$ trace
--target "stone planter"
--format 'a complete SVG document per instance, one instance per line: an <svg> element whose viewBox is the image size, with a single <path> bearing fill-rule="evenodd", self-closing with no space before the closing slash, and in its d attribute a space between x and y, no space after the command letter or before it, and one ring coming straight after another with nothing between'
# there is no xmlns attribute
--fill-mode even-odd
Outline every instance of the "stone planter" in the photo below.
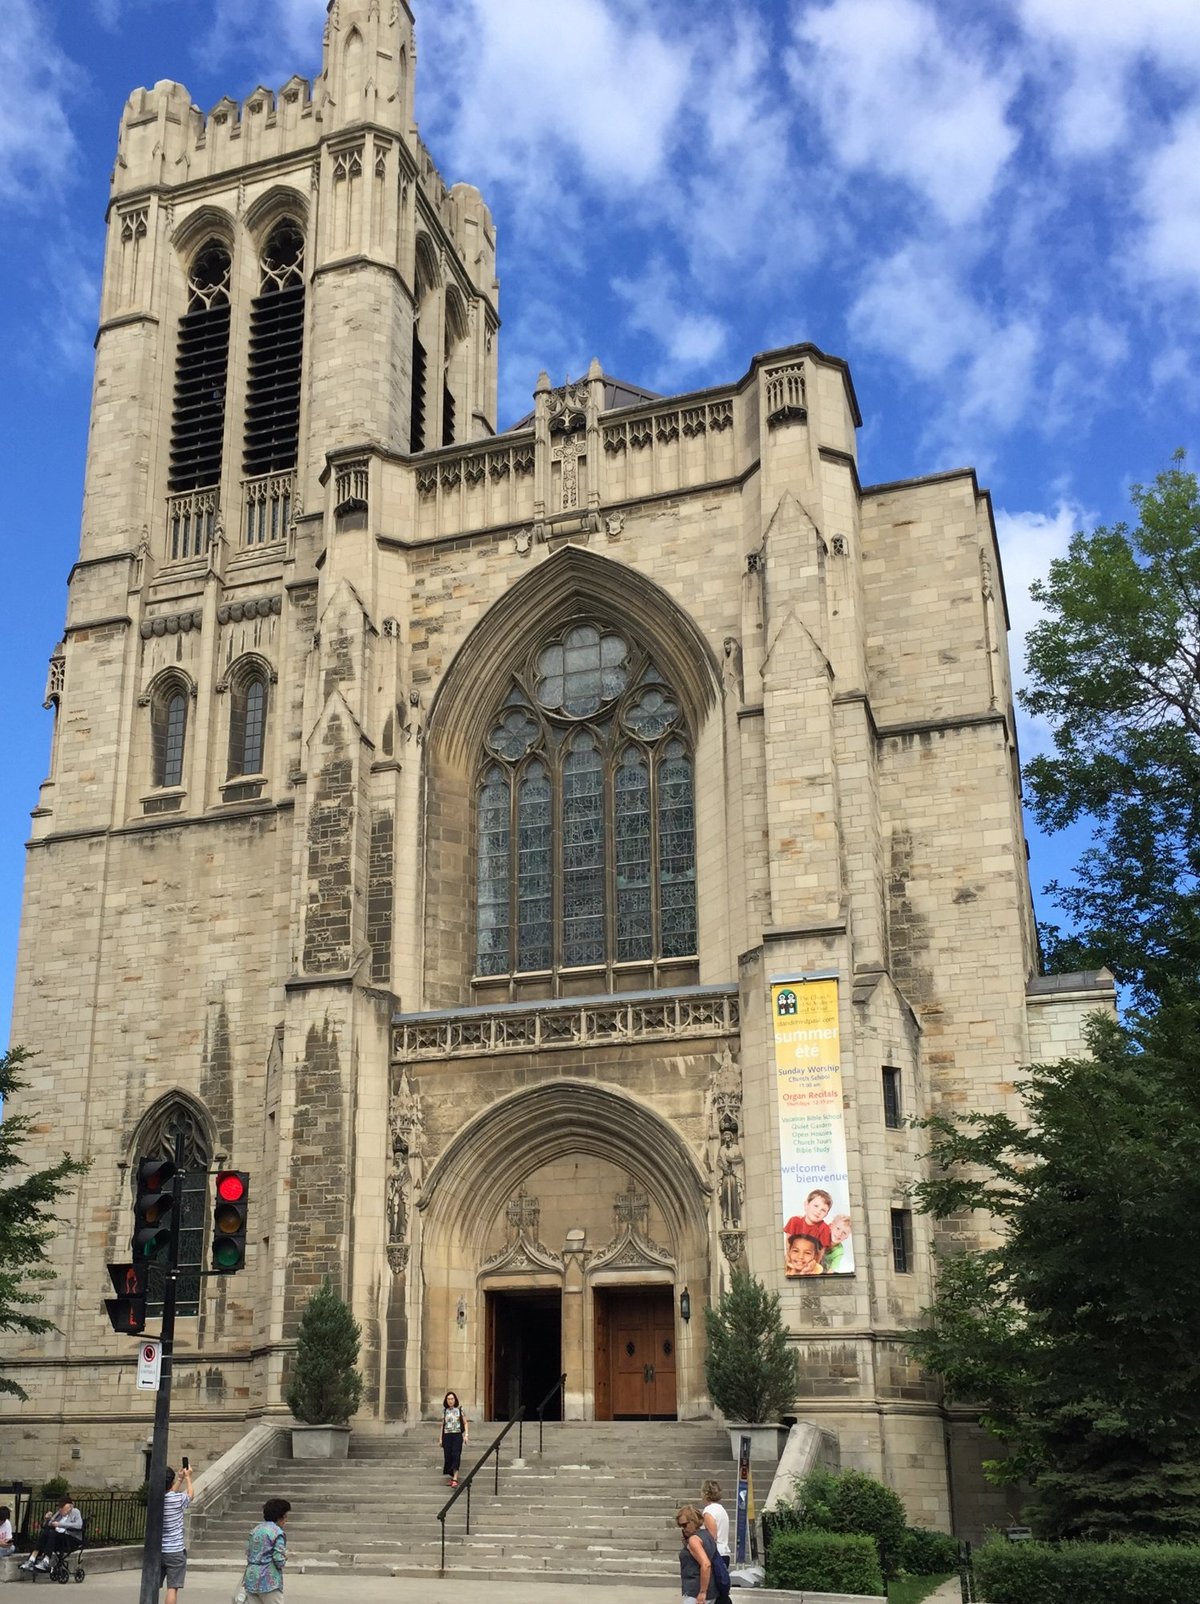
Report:
<svg viewBox="0 0 1200 1604"><path fill-rule="evenodd" d="M777 1464L789 1434L789 1427L775 1424L756 1423L752 1424L728 1424L733 1462L738 1463L741 1437L748 1434L751 1439L751 1461L761 1464Z"/></svg>
<svg viewBox="0 0 1200 1604"><path fill-rule="evenodd" d="M335 1425L310 1425L297 1423L292 1426L292 1460L345 1459L348 1454L350 1427Z"/></svg>

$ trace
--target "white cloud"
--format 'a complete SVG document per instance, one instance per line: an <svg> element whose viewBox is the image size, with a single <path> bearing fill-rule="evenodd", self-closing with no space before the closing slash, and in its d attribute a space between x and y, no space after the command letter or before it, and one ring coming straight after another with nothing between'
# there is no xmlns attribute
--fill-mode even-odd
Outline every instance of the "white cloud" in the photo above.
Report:
<svg viewBox="0 0 1200 1604"><path fill-rule="evenodd" d="M614 278L613 288L628 307L627 322L630 328L650 336L663 353L649 384L662 390L690 378L713 362L726 350L729 331L721 319L696 307L677 274L673 270L662 256L654 258L638 276Z"/></svg>
<svg viewBox="0 0 1200 1604"><path fill-rule="evenodd" d="M569 6L546 5L543 0L464 0L421 16L421 39L433 34L438 55L458 55L453 72L440 76L437 124L451 136L451 161L483 184L497 181L534 194L547 179L560 181L564 162L603 192L650 184L662 178L689 76L690 45L671 40L640 16L627 16L603 0L573 0Z"/></svg>
<svg viewBox="0 0 1200 1604"><path fill-rule="evenodd" d="M1015 690L1027 685L1026 642L1030 631L1042 616L1043 608L1029 595L1033 581L1047 578L1051 562L1065 555L1073 532L1090 522L1082 509L1068 500L1060 499L1053 513L1027 511L1011 513L997 507L995 517L1003 565L1005 590L1010 622L1009 646ZM1018 706L1017 717L1020 742L1024 759L1052 747L1051 728L1045 720L1032 718Z"/></svg>
<svg viewBox="0 0 1200 1604"><path fill-rule="evenodd" d="M47 189L55 192L67 178L78 151L67 108L70 94L79 81L78 69L52 42L32 0L8 0L0 37L0 199L28 205L45 199Z"/></svg>
<svg viewBox="0 0 1200 1604"><path fill-rule="evenodd" d="M1139 107L1130 76L1139 64L1149 63L1168 78L1184 84L1200 70L1200 7L1190 0L1017 0L1017 14L1035 49L1028 54L1031 63L1039 61L1050 101L1048 114L1057 147L1070 155L1095 155L1115 148L1127 138Z"/></svg>
<svg viewBox="0 0 1200 1604"><path fill-rule="evenodd" d="M994 312L976 299L956 277L937 248L911 245L871 269L848 316L853 337L866 341L887 356L907 366L920 379L938 386L940 401L932 410L929 434L953 460L988 460L996 446L983 443L993 434L1010 428L1028 411L1041 335L1034 319L1006 311Z"/></svg>
<svg viewBox="0 0 1200 1604"><path fill-rule="evenodd" d="M983 44L972 41L962 26L952 36L935 11L912 0L832 0L826 7L811 7L797 14L789 70L797 91L817 110L825 135L839 163L851 171L872 171L903 182L951 224L967 223L984 211L1019 140L1008 113L1017 85L1016 73L989 59Z"/></svg>
<svg viewBox="0 0 1200 1604"><path fill-rule="evenodd" d="M1107 319L1099 310L1058 317L1047 353L1051 370L1040 412L1040 422L1047 431L1061 430L1097 412L1112 398L1114 376L1130 356L1130 341L1124 327Z"/></svg>
<svg viewBox="0 0 1200 1604"><path fill-rule="evenodd" d="M323 29L327 13L327 0L214 0L210 25L195 54L202 60L213 65L237 61L240 78L264 80L270 86L282 82L297 72L313 77L320 70Z"/></svg>
<svg viewBox="0 0 1200 1604"><path fill-rule="evenodd" d="M1151 277L1200 290L1200 104L1177 118L1168 139L1148 158L1142 171L1138 205L1147 225L1135 255Z"/></svg>

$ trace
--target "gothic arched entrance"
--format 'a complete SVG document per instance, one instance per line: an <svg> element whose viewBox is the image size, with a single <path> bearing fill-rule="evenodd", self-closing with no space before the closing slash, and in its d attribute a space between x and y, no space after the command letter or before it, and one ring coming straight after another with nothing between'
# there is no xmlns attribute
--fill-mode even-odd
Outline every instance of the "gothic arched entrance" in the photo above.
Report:
<svg viewBox="0 0 1200 1604"><path fill-rule="evenodd" d="M422 1371L427 1407L448 1387L467 1389L492 1418L507 1418L518 1402L533 1409L560 1372L566 1374L563 1411L571 1419L696 1415L705 1409L702 1335L679 1317L679 1294L686 1285L701 1305L709 1279L707 1186L690 1151L664 1118L627 1094L590 1082L564 1078L508 1096L469 1122L427 1178L421 1201Z"/></svg>

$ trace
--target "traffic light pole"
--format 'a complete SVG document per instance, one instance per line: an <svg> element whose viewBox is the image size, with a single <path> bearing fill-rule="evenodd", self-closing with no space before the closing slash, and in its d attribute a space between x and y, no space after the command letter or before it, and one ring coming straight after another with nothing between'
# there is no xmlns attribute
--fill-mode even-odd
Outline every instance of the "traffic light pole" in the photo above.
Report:
<svg viewBox="0 0 1200 1604"><path fill-rule="evenodd" d="M168 1448L173 1362L172 1358L175 1322L182 1200L184 1143L183 1132L176 1130L174 1153L175 1172L172 1181L173 1204L170 1213L169 1261L166 1269L162 1312L160 1381L157 1391L148 1486L145 1538L139 1604L157 1604L160 1588L165 1482Z"/></svg>

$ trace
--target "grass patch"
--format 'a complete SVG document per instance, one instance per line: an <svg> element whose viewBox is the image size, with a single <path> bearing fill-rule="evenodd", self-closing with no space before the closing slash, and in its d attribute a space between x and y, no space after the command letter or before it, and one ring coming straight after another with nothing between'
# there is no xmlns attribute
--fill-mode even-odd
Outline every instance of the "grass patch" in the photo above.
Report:
<svg viewBox="0 0 1200 1604"><path fill-rule="evenodd" d="M920 1604L944 1582L952 1577L953 1572L938 1576L918 1577L907 1576L888 1582L888 1604Z"/></svg>

